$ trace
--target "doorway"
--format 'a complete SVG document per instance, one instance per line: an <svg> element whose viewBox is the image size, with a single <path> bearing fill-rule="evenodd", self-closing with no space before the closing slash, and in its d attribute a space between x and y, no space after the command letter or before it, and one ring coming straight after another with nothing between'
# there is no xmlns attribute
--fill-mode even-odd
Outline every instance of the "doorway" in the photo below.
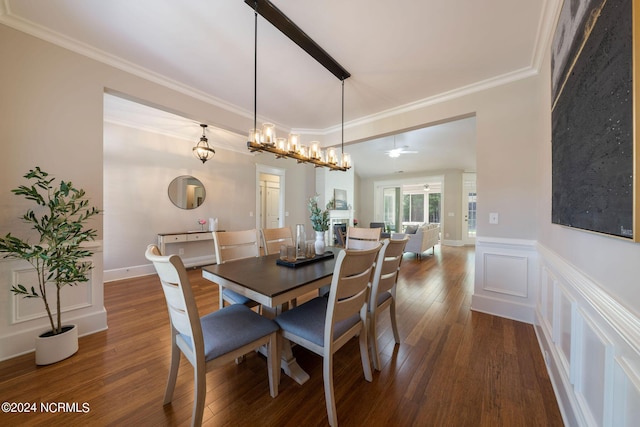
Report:
<svg viewBox="0 0 640 427"><path fill-rule="evenodd" d="M386 232L402 232L407 225L418 225L424 223L441 223L441 217L443 186L443 176L432 176L431 177L415 178L404 180L381 182L375 183L374 204L374 221L384 221Z"/></svg>
<svg viewBox="0 0 640 427"><path fill-rule="evenodd" d="M261 165L256 165L256 213L256 227L260 229L263 228L278 228L284 226L285 186L285 170L283 169Z"/></svg>

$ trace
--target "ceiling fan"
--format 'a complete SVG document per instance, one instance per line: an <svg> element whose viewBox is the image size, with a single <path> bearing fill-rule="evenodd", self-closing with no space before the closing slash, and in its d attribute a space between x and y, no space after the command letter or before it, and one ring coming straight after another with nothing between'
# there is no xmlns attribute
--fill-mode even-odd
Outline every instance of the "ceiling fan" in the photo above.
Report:
<svg viewBox="0 0 640 427"><path fill-rule="evenodd" d="M418 153L417 151L413 151L407 150L408 146L404 146L399 148L396 147L395 134L394 136L394 142L393 144L394 148L385 152L385 154L392 158L396 158L400 156L402 154L413 154Z"/></svg>

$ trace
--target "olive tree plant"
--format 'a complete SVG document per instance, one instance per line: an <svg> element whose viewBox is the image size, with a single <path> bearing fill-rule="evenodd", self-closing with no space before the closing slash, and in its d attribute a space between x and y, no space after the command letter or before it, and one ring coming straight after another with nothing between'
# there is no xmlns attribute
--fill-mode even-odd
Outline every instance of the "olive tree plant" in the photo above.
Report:
<svg viewBox="0 0 640 427"><path fill-rule="evenodd" d="M85 191L77 188L70 182L61 181L55 185L55 179L46 172L37 167L23 176L31 181L30 185L21 185L11 191L16 195L21 196L35 203L37 207L29 210L22 216L22 220L31 225L31 229L38 233L39 239L37 243L31 243L26 239L22 239L9 233L0 239L0 253L5 253L4 258L22 259L31 264L37 273L37 288L33 285L29 289L22 284L13 285L10 292L27 298L42 298L51 326L51 336L64 332L61 320L61 289L67 285L72 286L89 280L88 275L93 266L85 260L94 254L82 244L96 238L97 231L86 227L87 220L101 212L95 207L90 207ZM52 300L51 292L55 292L55 301ZM55 303L55 311L51 306ZM46 286L53 283L54 287Z"/></svg>

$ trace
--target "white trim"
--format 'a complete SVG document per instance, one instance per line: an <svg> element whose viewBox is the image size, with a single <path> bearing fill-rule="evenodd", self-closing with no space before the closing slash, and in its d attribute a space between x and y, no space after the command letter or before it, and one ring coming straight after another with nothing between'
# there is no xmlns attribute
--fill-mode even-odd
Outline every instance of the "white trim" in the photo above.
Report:
<svg viewBox="0 0 640 427"><path fill-rule="evenodd" d="M539 265L542 281L539 286L545 290L538 298L536 310L537 319L535 327L541 349L546 359L550 377L565 424L578 426L605 425L635 425L640 399L640 319L606 293L601 286L551 250L538 243ZM570 323L561 315L561 305L567 306L567 301L572 309ZM563 357L563 340L570 342L570 358ZM543 293L553 292L552 307L544 307L549 302Z"/></svg>
<svg viewBox="0 0 640 427"><path fill-rule="evenodd" d="M486 237L478 236L476 240L476 264L474 291L471 306L472 310L483 312L528 323L535 323L535 303L539 285L538 280L536 242L531 240ZM505 268L498 268L489 261L498 259Z"/></svg>

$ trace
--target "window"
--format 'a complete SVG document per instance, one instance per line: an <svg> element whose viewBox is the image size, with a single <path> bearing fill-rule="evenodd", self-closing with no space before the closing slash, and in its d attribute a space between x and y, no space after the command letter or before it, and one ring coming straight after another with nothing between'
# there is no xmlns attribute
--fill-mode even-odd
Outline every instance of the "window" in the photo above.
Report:
<svg viewBox="0 0 640 427"><path fill-rule="evenodd" d="M428 198L429 200L429 210L428 208L429 216L429 223L440 223L440 215L441 197L441 193L430 193Z"/></svg>
<svg viewBox="0 0 640 427"><path fill-rule="evenodd" d="M403 194L403 222L414 222L421 223L425 222L425 201L424 194Z"/></svg>

